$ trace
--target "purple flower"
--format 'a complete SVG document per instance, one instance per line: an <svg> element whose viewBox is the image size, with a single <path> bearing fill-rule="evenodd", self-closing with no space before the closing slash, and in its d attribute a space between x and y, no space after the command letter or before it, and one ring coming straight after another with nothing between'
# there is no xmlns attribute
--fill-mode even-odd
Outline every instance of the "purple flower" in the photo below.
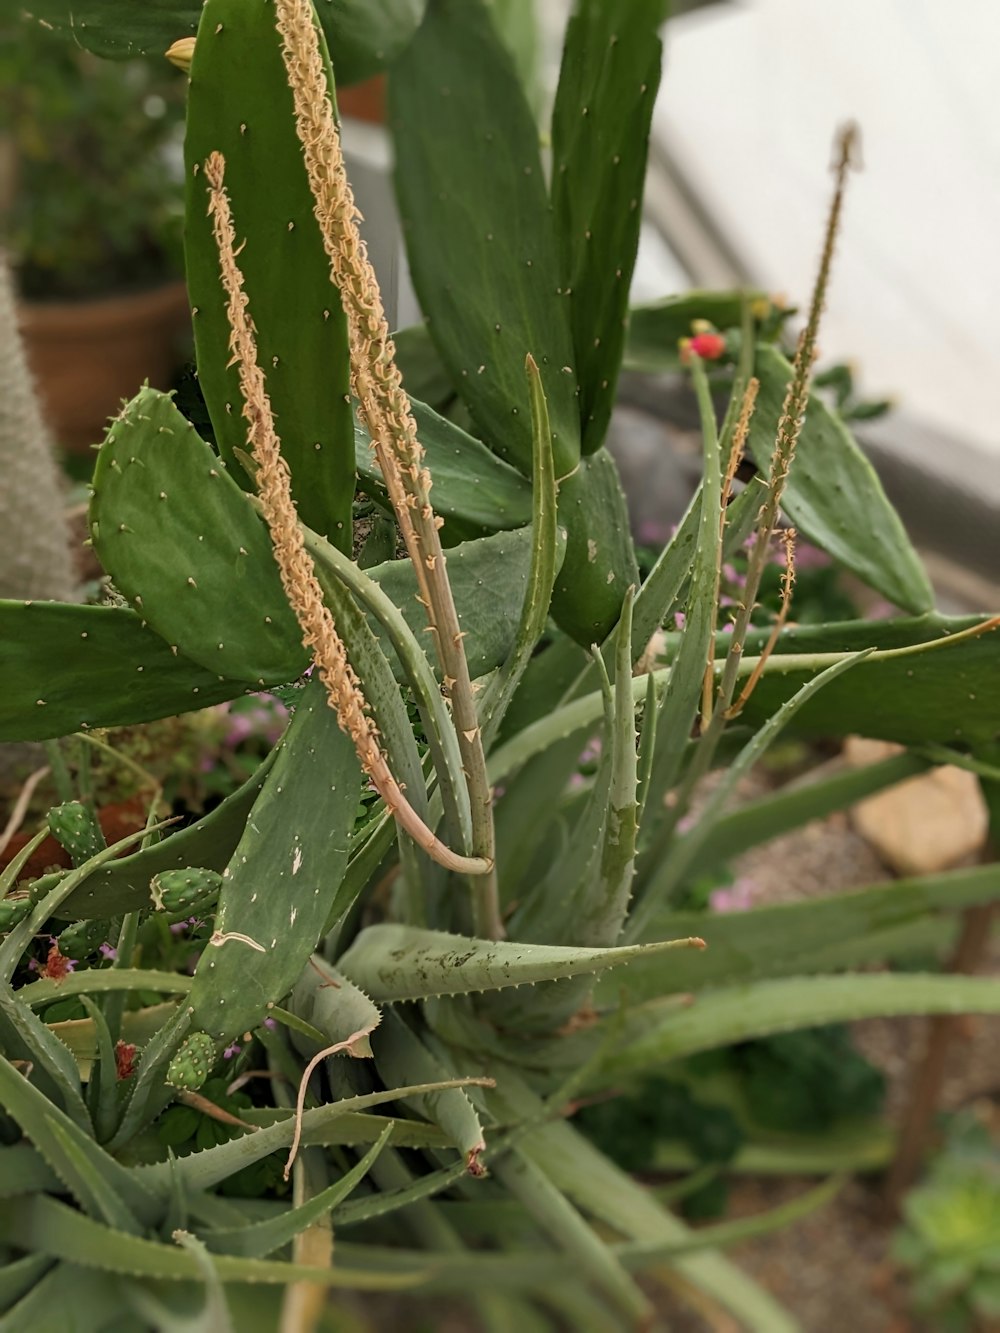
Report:
<svg viewBox="0 0 1000 1333"><path fill-rule="evenodd" d="M713 890L709 897L710 910L717 913L741 912L749 910L753 905L753 899L757 891L756 883L748 878L740 877L730 886Z"/></svg>
<svg viewBox="0 0 1000 1333"><path fill-rule="evenodd" d="M664 546L669 539L670 533L669 528L656 519L645 519L639 524L637 534L638 540L642 545L657 546Z"/></svg>
<svg viewBox="0 0 1000 1333"><path fill-rule="evenodd" d="M224 1050L223 1055L225 1059L230 1060L239 1054L242 1048L240 1044L236 1042L234 1042Z"/></svg>
<svg viewBox="0 0 1000 1333"><path fill-rule="evenodd" d="M263 1026L269 1030L274 1030L277 1026L277 1021L271 1017L266 1017L263 1021Z"/></svg>
<svg viewBox="0 0 1000 1333"><path fill-rule="evenodd" d="M683 630L686 622L686 615L682 612L677 612L674 617L675 623L676 630Z"/></svg>
<svg viewBox="0 0 1000 1333"><path fill-rule="evenodd" d="M109 942L103 942L99 947L99 953L107 960L113 960L117 959L117 950Z"/></svg>
<svg viewBox="0 0 1000 1333"><path fill-rule="evenodd" d="M816 569L829 567L832 562L831 557L823 550L811 543L801 541L796 543L795 552L796 565L800 569Z"/></svg>

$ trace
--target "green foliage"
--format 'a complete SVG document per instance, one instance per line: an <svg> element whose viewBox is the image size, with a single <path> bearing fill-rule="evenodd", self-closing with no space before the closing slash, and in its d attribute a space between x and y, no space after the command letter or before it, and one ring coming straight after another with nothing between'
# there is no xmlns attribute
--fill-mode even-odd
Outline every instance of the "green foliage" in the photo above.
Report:
<svg viewBox="0 0 1000 1333"><path fill-rule="evenodd" d="M151 1325L171 1327L178 1298L206 1288L198 1319L224 1328L224 1285L310 1281L335 1287L473 1292L481 1327L551 1327L553 1316L603 1331L644 1325L653 1314L636 1272L665 1263L753 1333L792 1333L792 1321L716 1249L787 1215L692 1232L628 1173L680 1144L703 1166L679 1184L692 1210L708 1211L743 1134L781 1133L874 1111L878 1081L828 1025L880 1014L1000 1010L995 979L846 970L940 948L961 909L999 893L993 867L727 916L675 908L734 854L953 755L992 775L997 636L943 618L788 629L768 657L769 602L753 635L719 633L728 562L758 530L741 576L752 589L768 558L782 479L756 482L724 510L726 464L744 378L755 366L763 381L751 444L765 474L786 380L806 399L808 365L791 371L773 344L786 314L730 293L688 295L636 314L629 337L634 361L671 363L696 318L714 319L731 360L711 372L687 352L701 414L704 480L682 524L641 583L614 463L601 446L619 366L649 110L659 68L658 4L580 2L570 31L553 126L554 186L550 195L523 82L483 0L434 0L421 4L317 5L337 62L387 36L399 192L412 268L434 344L404 336L407 381L424 386L414 413L434 487L426 504L419 459L375 467L346 395L405 452L402 405L371 390L393 377L369 310L352 366L326 249L352 249L339 223L321 241L301 151L272 6L207 0L195 49L188 121L187 251L207 412L197 427L167 398L143 388L112 425L97 464L90 528L118 605L2 604L0 738L39 739L178 713L272 687L293 714L286 733L237 790L182 829L157 823L108 849L98 842L83 764L49 818L76 864L27 883L24 869L46 828L0 874L0 1103L7 1118L0 1167L0 1239L12 1257L0 1317L12 1327L46 1326L79 1273L97 1327L112 1290ZM811 397L786 502L814 539L904 607L927 608L927 578L842 419ZM250 385L246 336L235 363L200 163L223 151L257 352L300 509L277 524L260 442L245 431L268 407ZM738 783L786 727L824 736L858 730L911 743L915 753L729 811ZM89 41L118 46L182 35L191 7L170 0L136 11L91 0ZM359 566L348 555L355 466L373 529ZM298 1262L319 1252L327 1214L338 1231L335 1263ZM310 567L329 620L302 604ZM312 93L333 89L321 41ZM416 562L397 558L391 507ZM713 396L737 384L722 423ZM462 427L437 414L460 398ZM432 544L437 503L446 552Z"/></svg>
<svg viewBox="0 0 1000 1333"><path fill-rule="evenodd" d="M203 18L191 70L185 155L187 197L185 239L188 288L193 310L199 384L207 400L216 442L234 476L249 484L233 454L246 446L246 421L234 406L240 402L238 374L230 353L225 307L207 205L204 166L211 151L225 154L226 178L237 228L246 242L240 258L250 313L258 331L261 358L268 367L267 391L278 421L301 520L345 551L351 551L351 506L354 490L354 453L346 327L343 313L328 280L329 263L313 213L313 205L291 114L291 94L283 82L279 37L267 12L238 0L212 0L210 20ZM272 90L266 103L259 98L262 86Z"/></svg>
<svg viewBox="0 0 1000 1333"><path fill-rule="evenodd" d="M909 1192L903 1203L903 1224L894 1237L893 1255L910 1275L913 1306L918 1313L933 1319L936 1329L961 1331L990 1326L1000 1311L1000 1154L994 1135L972 1113L955 1117L949 1125L944 1143L931 1163L924 1180Z"/></svg>
<svg viewBox="0 0 1000 1333"><path fill-rule="evenodd" d="M126 65L107 65L38 26L14 23L6 18L0 22L0 84L5 89L0 120L16 186L0 220L0 233L17 261L21 293L31 298L67 299L106 294L167 279L179 272L183 185L171 154L179 147L184 104L182 79L163 62L133 61Z"/></svg>

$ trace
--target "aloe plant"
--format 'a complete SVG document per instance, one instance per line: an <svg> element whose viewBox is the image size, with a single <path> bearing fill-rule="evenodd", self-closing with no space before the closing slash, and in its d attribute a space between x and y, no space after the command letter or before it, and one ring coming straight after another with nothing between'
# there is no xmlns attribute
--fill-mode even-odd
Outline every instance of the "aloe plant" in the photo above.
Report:
<svg viewBox="0 0 1000 1333"><path fill-rule="evenodd" d="M122 605L2 604L0 738L41 739L168 715L292 681L293 720L259 772L215 810L178 832L162 821L108 849L81 808L65 803L50 821L73 853L74 868L22 881L30 844L3 873L0 909L0 1102L8 1119L0 1161L0 1328L45 1326L73 1291L90 1327L176 1328L200 1299L200 1327L311 1327L322 1314L317 1288L453 1293L474 1307L480 1327L651 1327L656 1309L635 1274L673 1272L750 1329L779 1333L795 1322L718 1247L787 1220L787 1211L694 1234L572 1125L579 1099L615 1091L639 1072L756 1035L882 1014L1000 1010L996 981L943 975L838 973L924 945L944 914L997 897L995 873L980 870L705 923L675 909L686 880L716 860L955 755L996 780L983 746L998 734L993 621L936 618L924 571L849 432L808 393L851 143L845 134L821 269L797 355L787 364L746 297L692 298L640 317L648 351L661 318L688 369L702 416L704 478L687 516L641 587L604 430L619 364L651 92L659 72L659 4L579 5L568 39L553 129L557 184L546 186L525 94L482 0L435 0L391 71L399 186L412 265L435 346L472 429L462 429L404 391L340 154L325 3L206 0L191 61L187 145L187 251L200 374L216 445L202 438L167 396L143 388L112 423L96 465L89 528ZM753 603L781 510L917 619L802 630L753 630ZM785 728L835 735L859 729L911 744L911 754L736 812L727 809L736 784ZM362 571L350 557L354 467L362 491L395 523L407 557ZM750 540L748 595L731 634L717 633L720 569L728 551ZM194 974L157 967L156 938L195 910L205 921ZM270 1095L250 1102L221 1076L240 1047L265 1064ZM679 823L701 778L715 766L722 773L693 827ZM270 1199L241 1202L232 1184L266 1167ZM762 462L762 479L730 495L744 445ZM181 1156L166 1151L181 1114L206 1132ZM239 1304L247 1283L278 1287L274 1303ZM727 333L703 342L691 324L711 311ZM582 179L595 144L605 153L599 190ZM597 770L579 782L581 751L599 736ZM718 422L708 374L731 398ZM621 49L611 62L589 58L603 40ZM41 966L36 937L58 930Z"/></svg>

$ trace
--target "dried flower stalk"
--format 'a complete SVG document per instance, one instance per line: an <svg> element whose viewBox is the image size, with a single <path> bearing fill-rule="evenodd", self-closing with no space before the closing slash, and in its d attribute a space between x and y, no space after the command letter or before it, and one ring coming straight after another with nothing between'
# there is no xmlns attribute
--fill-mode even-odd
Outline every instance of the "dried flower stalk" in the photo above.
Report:
<svg viewBox="0 0 1000 1333"><path fill-rule="evenodd" d="M262 512L269 529L284 591L302 629L304 646L311 652L342 730L353 740L362 767L401 826L427 854L447 868L469 874L483 874L492 867L485 859L458 855L443 844L409 804L389 768L357 678L326 604L305 544L291 492L290 472L280 449L263 372L258 363L254 331L236 255L235 234L228 195L224 185L225 160L217 151L206 160L204 171L209 190L209 207L226 298L232 357L238 368L243 405L242 412L248 424L248 447L254 458Z"/></svg>
<svg viewBox="0 0 1000 1333"><path fill-rule="evenodd" d="M347 176L312 7L308 0L275 0L276 19L288 81L293 94L295 124L314 201L314 212L329 260L331 281L338 289L347 320L351 360L351 380L418 583L418 597L427 614L452 711L470 797L473 851L488 861L494 861L494 831L490 791L478 717L458 619L439 536L440 519L435 516L430 500L431 481L408 397L403 387L375 275L358 229L359 215ZM474 904L477 932L497 939L503 935L494 875L476 882Z"/></svg>
<svg viewBox="0 0 1000 1333"><path fill-rule="evenodd" d="M756 523L753 546L750 552L744 600L738 611L731 644L724 667L717 708L727 717L734 717L749 699L749 691L744 689L737 704L731 704L746 636L770 549L771 538L777 527L781 500L804 422L817 346L817 336L825 303L835 245L839 230L848 171L855 161L859 137L857 127L850 123L838 133L835 166L835 185L825 231L820 264L813 290L807 320L798 340L792 373L779 420L768 480L767 492ZM773 634L751 679L756 684L778 637Z"/></svg>

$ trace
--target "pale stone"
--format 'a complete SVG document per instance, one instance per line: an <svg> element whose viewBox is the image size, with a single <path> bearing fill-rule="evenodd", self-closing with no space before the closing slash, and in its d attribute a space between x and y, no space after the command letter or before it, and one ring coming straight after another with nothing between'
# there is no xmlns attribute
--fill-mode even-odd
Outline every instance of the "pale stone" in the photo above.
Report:
<svg viewBox="0 0 1000 1333"><path fill-rule="evenodd" d="M966 862L983 848L988 831L988 815L975 774L964 769L945 764L858 802L850 813L855 828L893 870L902 875L934 874ZM898 753L901 747L885 742L849 738L843 753L853 766L864 766Z"/></svg>

